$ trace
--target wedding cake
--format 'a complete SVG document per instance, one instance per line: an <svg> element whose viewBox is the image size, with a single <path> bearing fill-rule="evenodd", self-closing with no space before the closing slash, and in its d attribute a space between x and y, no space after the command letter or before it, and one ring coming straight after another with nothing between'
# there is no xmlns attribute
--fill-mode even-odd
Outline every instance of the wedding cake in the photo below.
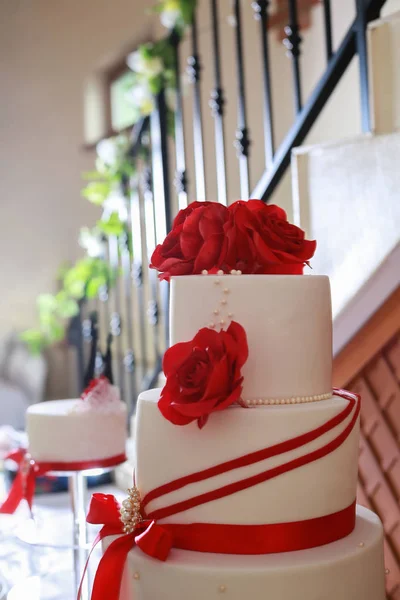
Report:
<svg viewBox="0 0 400 600"><path fill-rule="evenodd" d="M283 210L255 201L235 203L228 208L214 203L194 203L177 215L171 232L153 254L151 266L160 270L160 278L170 280L171 296L170 322L171 344L162 362L166 380L165 388L146 391L139 396L136 423L136 479L121 509L113 497L94 494L87 521L104 524L100 534L105 551L95 578L92 600L207 600L222 597L233 600L385 600L382 526L376 514L356 505L360 397L344 390L332 390L332 328L329 278L301 273L315 251L315 243L305 239L304 232L288 223Z"/></svg>
<svg viewBox="0 0 400 600"><path fill-rule="evenodd" d="M118 388L110 383L104 376L93 380L80 399L58 400L38 403L30 406L27 411L26 418L26 423L30 456L37 462L64 463L98 463L115 459L116 463L121 462L125 454L126 434L126 405L121 401Z"/></svg>

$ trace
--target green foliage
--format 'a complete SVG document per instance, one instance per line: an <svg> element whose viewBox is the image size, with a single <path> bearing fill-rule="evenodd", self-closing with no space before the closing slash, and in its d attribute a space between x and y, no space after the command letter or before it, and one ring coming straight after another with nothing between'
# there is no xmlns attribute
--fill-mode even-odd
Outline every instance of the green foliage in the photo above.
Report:
<svg viewBox="0 0 400 600"><path fill-rule="evenodd" d="M112 212L106 220L101 219L96 223L97 228L107 236L111 235L118 236L125 232L126 226L124 222L120 218L117 212Z"/></svg>
<svg viewBox="0 0 400 600"><path fill-rule="evenodd" d="M111 191L111 180L105 181L93 181L89 182L81 192L82 196L88 200L95 205L102 206L109 195Z"/></svg>
<svg viewBox="0 0 400 600"><path fill-rule="evenodd" d="M167 27L171 29L174 28L182 32L189 26L192 24L194 12L198 0L159 0L152 10L160 15L162 23Z"/></svg>
<svg viewBox="0 0 400 600"><path fill-rule="evenodd" d="M37 329L29 329L21 334L21 338L28 346L33 354L37 354L47 346L64 339L68 320L78 314L80 301L96 297L101 287L114 285L117 275L105 260L98 258L85 257L79 260L72 267L63 270L62 289L56 294L42 294L38 297L37 302L39 325Z"/></svg>

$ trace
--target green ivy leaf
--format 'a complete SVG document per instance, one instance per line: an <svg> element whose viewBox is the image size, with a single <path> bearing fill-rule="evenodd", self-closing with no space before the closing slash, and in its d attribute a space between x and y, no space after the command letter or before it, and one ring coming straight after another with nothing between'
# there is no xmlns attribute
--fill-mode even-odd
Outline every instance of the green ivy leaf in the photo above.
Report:
<svg viewBox="0 0 400 600"><path fill-rule="evenodd" d="M116 235L116 236L120 235L124 232L125 228L125 224L121 220L117 212L113 212L108 218L107 220L99 220L96 225L101 231L107 235Z"/></svg>
<svg viewBox="0 0 400 600"><path fill-rule="evenodd" d="M103 205L105 201L109 195L111 191L111 185L109 181L95 181L88 183L81 193L83 197L84 197L92 203L99 206Z"/></svg>
<svg viewBox="0 0 400 600"><path fill-rule="evenodd" d="M39 330L33 329L28 329L20 334L19 338L27 345L30 351L34 355L39 355L42 351L46 344L46 338L43 333Z"/></svg>
<svg viewBox="0 0 400 600"><path fill-rule="evenodd" d="M79 312L79 306L76 300L72 298L67 294L65 290L61 290L56 296L57 306L57 313L61 318L68 319L78 314Z"/></svg>
<svg viewBox="0 0 400 600"><path fill-rule="evenodd" d="M107 284L107 277L105 276L97 276L90 279L88 283L86 289L86 295L89 299L96 298L98 295L101 288Z"/></svg>
<svg viewBox="0 0 400 600"><path fill-rule="evenodd" d="M57 305L57 301L54 295L50 294L40 294L37 299L37 306L40 313L50 313L56 310Z"/></svg>

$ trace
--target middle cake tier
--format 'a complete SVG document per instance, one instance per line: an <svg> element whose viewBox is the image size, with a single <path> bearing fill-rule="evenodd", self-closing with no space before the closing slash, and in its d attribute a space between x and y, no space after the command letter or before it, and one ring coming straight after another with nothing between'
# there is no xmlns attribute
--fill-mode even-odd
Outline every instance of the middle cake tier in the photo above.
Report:
<svg viewBox="0 0 400 600"><path fill-rule="evenodd" d="M194 422L184 427L177 427L163 417L157 406L161 390L156 389L143 392L139 397L136 424L136 483L143 498L154 489L175 480L266 449L269 456L255 462L252 457L245 466L237 466L227 471L185 486L151 501L146 508L147 514L154 511L262 473L269 473L262 482L227 496L189 509L167 518L164 522L185 523L199 522L237 524L262 524L301 521L333 514L351 506L356 496L359 424L357 400L336 395L322 402L281 406L265 406L246 408L234 405L223 411L212 414L206 426L201 431Z"/></svg>

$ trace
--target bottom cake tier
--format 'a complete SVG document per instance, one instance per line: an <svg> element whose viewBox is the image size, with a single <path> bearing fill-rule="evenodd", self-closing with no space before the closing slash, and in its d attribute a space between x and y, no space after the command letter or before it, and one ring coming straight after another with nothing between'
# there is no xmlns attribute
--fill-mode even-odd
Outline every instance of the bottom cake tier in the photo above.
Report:
<svg viewBox="0 0 400 600"><path fill-rule="evenodd" d="M166 562L161 562L148 556L136 547L129 554L119 600L208 600L221 598L236 600L385 600L385 581L383 551L383 532L380 520L373 512L358 506L356 526L350 535L331 544L303 551L256 556L209 554L172 549Z"/></svg>

